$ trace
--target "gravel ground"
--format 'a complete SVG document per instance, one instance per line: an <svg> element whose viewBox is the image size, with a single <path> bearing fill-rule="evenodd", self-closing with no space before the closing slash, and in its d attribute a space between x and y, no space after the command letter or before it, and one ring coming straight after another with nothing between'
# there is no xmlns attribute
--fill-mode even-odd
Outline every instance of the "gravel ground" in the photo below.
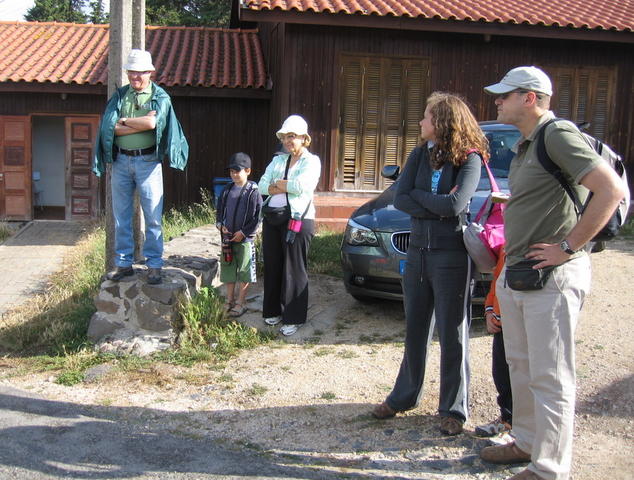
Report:
<svg viewBox="0 0 634 480"><path fill-rule="evenodd" d="M471 416L462 435L447 438L438 431L438 343L434 341L429 356L424 395L418 408L388 421L377 421L368 414L374 404L381 401L391 389L401 359L404 328L402 305L388 301L364 305L347 296L339 280L323 276L312 276L310 323L289 340L281 339L242 354L221 365L202 364L191 368L157 364L131 375L110 371L93 382L67 387L55 384L49 374L21 376L9 361L0 362L0 381L55 400L104 406L121 412L121 421L136 423L150 430L219 441L288 463L324 473L324 478L473 479L504 479L523 468L510 469L481 463L476 452L489 442L472 435L473 427L496 417L495 391L490 374L491 339L480 320L474 321L471 332ZM634 314L634 297L626 292L630 273L634 270L633 242L614 241L605 252L593 255L593 290L585 305L577 335L578 399L573 473L575 480L630 479L634 471L632 426L634 422L634 341L631 333ZM241 320L262 329L259 285L251 291L250 310Z"/></svg>

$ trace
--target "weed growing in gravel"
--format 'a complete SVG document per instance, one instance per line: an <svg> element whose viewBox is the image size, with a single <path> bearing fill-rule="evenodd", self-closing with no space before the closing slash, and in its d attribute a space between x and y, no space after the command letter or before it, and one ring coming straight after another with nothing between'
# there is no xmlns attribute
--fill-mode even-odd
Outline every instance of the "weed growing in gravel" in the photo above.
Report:
<svg viewBox="0 0 634 480"><path fill-rule="evenodd" d="M331 347L321 347L314 352L314 355L319 357L333 354L335 353L335 349Z"/></svg>
<svg viewBox="0 0 634 480"><path fill-rule="evenodd" d="M265 394L268 390L268 388L259 384L255 383L253 383L251 387L251 388L246 391L247 394L253 396L260 396Z"/></svg>
<svg viewBox="0 0 634 480"><path fill-rule="evenodd" d="M328 391L324 392L320 395L321 400L322 399L325 400L332 400L336 399L336 394L332 392Z"/></svg>
<svg viewBox="0 0 634 480"><path fill-rule="evenodd" d="M195 360L209 360L213 358L223 360L233 355L240 349L252 348L269 340L269 335L260 333L255 329L227 318L223 309L223 300L215 289L204 288L190 301L183 304L181 308L182 331L179 338L179 353Z"/></svg>

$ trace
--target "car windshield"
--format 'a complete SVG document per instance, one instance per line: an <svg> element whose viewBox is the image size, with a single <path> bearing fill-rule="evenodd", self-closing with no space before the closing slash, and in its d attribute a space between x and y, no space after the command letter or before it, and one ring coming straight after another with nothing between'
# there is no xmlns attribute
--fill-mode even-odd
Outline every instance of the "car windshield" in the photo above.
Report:
<svg viewBox="0 0 634 480"><path fill-rule="evenodd" d="M511 148L517 141L521 133L516 130L490 130L486 132L486 136L489 142L490 156L489 166L493 174L497 178L507 178L510 166L514 153ZM486 170L482 166L482 177L487 178Z"/></svg>

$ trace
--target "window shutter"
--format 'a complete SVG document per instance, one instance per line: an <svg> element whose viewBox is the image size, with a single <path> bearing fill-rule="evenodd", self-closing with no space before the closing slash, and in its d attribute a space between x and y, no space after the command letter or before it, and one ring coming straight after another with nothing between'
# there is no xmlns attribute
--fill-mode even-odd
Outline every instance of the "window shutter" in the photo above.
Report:
<svg viewBox="0 0 634 480"><path fill-rule="evenodd" d="M588 133L604 141L609 139L610 129L611 107L613 100L616 75L614 67L555 67L547 68L554 82L554 90L553 107L559 117L566 118L577 123L586 121L590 123Z"/></svg>
<svg viewBox="0 0 634 480"><path fill-rule="evenodd" d="M418 144L420 130L418 124L424 112L424 102L429 89L427 82L429 60L394 57L354 57L343 55L341 62L340 91L340 119L338 173L335 187L346 189L379 190L393 183L379 176L379 172L384 165L403 165L409 152Z"/></svg>

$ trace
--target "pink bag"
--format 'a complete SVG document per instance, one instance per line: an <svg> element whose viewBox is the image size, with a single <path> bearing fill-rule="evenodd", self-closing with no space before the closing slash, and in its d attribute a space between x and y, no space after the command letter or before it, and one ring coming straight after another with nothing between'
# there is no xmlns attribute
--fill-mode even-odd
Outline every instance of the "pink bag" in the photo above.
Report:
<svg viewBox="0 0 634 480"><path fill-rule="evenodd" d="M504 224L503 220L504 204L492 202L492 195L490 194L476 216L474 221L467 225L463 233L465 246L469 254L476 265L477 269L482 273L492 273L495 267L500 251L504 244ZM499 188L491 171L486 161L483 160L491 185L491 192L500 192Z"/></svg>

